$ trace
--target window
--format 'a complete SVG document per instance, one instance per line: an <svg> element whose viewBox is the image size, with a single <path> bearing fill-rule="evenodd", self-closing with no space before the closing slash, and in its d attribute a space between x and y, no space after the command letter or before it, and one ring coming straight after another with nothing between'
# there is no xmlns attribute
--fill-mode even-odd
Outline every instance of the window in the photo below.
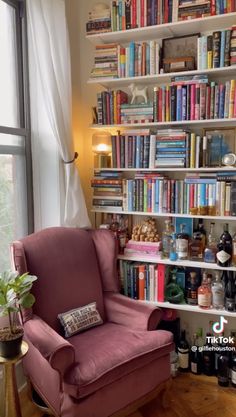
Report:
<svg viewBox="0 0 236 417"><path fill-rule="evenodd" d="M24 2L16 0L0 0L0 55L1 59L0 70L0 271L10 267L9 244L12 240L20 238L32 231L31 165L30 154L30 134L28 120L28 106L26 52L26 43L24 9Z"/></svg>

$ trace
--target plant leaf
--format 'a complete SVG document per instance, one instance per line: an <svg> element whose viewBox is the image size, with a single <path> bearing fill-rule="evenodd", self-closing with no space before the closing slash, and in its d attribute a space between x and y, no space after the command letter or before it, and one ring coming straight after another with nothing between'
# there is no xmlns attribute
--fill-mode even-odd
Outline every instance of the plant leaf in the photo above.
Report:
<svg viewBox="0 0 236 417"><path fill-rule="evenodd" d="M33 296L34 295L29 293L25 295L19 300L19 303L25 308L29 308L33 306L31 305L33 305L35 301L35 297Z"/></svg>

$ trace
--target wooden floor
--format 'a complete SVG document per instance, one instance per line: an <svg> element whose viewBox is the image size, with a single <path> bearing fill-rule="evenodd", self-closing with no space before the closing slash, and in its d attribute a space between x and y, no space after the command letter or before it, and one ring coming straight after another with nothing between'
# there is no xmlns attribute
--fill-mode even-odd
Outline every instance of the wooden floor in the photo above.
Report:
<svg viewBox="0 0 236 417"><path fill-rule="evenodd" d="M236 388L223 388L218 386L217 381L215 377L197 376L190 374L183 374L174 379L170 393L170 407L165 410L160 406L160 401L156 398L128 417L236 417ZM42 413L38 412L36 409L27 399L26 393L24 391L21 395L22 409L22 417L42 417Z"/></svg>

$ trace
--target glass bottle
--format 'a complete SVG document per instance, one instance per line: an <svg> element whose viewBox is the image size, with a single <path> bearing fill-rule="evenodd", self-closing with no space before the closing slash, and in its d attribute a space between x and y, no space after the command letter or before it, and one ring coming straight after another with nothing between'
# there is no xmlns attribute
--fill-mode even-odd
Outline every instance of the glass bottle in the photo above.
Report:
<svg viewBox="0 0 236 417"><path fill-rule="evenodd" d="M234 350L234 352L231 359L231 367L230 365L231 371L231 384L235 389L236 387L236 353Z"/></svg>
<svg viewBox="0 0 236 417"><path fill-rule="evenodd" d="M214 366L214 352L212 348L213 348L211 341L208 339L212 336L210 335L212 334L208 333L206 335L206 340L205 347L203 351L203 373L206 375L210 376L214 375L215 371Z"/></svg>
<svg viewBox="0 0 236 417"><path fill-rule="evenodd" d="M236 265L236 232L233 236L232 241L232 263L235 267Z"/></svg>
<svg viewBox="0 0 236 417"><path fill-rule="evenodd" d="M233 272L231 271L229 271L227 284L225 288L225 309L232 312L235 311L235 287L233 277Z"/></svg>
<svg viewBox="0 0 236 417"><path fill-rule="evenodd" d="M202 260L203 258L203 254L205 246L206 238L206 233L201 219L200 218L197 225L194 229L193 234L191 241L189 245L189 251L190 259L193 260Z"/></svg>
<svg viewBox="0 0 236 417"><path fill-rule="evenodd" d="M225 351L224 350L218 358L218 371L217 375L218 379L218 385L223 386L225 387L229 385L229 356L227 352Z"/></svg>
<svg viewBox="0 0 236 417"><path fill-rule="evenodd" d="M170 244L172 236L172 232L173 232L172 228L171 221L172 220L168 219L166 220L165 221L165 229L162 234L162 253L164 258L169 258L170 250Z"/></svg>
<svg viewBox="0 0 236 417"><path fill-rule="evenodd" d="M220 240L218 244L218 250L216 256L217 260L217 264L223 267L227 267L230 266L231 262L232 254L232 238L228 230L228 224L225 224L223 233L220 237Z"/></svg>
<svg viewBox="0 0 236 417"><path fill-rule="evenodd" d="M228 271L226 270L224 270L221 277L221 281L223 285L224 291L225 291L226 286L228 282Z"/></svg>
<svg viewBox="0 0 236 417"><path fill-rule="evenodd" d="M178 257L179 260L183 260L188 259L188 252L189 236L188 234L184 232L185 225L181 223L180 228L180 233L177 234L176 243L176 250Z"/></svg>
<svg viewBox="0 0 236 417"><path fill-rule="evenodd" d="M181 335L177 349L179 361L179 370L182 372L187 372L189 369L189 345L186 339L185 334L185 330L181 330Z"/></svg>
<svg viewBox="0 0 236 417"><path fill-rule="evenodd" d="M201 238L203 246L203 250L205 249L206 243L206 231L204 227L203 219L199 219L198 228L199 233L201 234Z"/></svg>
<svg viewBox="0 0 236 417"><path fill-rule="evenodd" d="M214 344L215 348L215 374L217 377L218 373L218 360L222 353L223 351L224 353L226 345L223 341L219 341L221 340L220 337L224 338L224 334L223 332L219 334L214 334L215 337L216 335L217 341L215 345Z"/></svg>
<svg viewBox="0 0 236 417"><path fill-rule="evenodd" d="M172 261L174 261L178 259L178 257L176 251L176 234L174 233L172 233L170 243L170 250L169 259Z"/></svg>
<svg viewBox="0 0 236 417"><path fill-rule="evenodd" d="M198 346L201 347L204 345L203 333L203 329L202 328L198 328L196 332L198 339L197 338L198 344Z"/></svg>
<svg viewBox="0 0 236 417"><path fill-rule="evenodd" d="M199 348L198 337L196 333L194 333L193 338L193 343L190 356L190 369L193 374L201 374L202 370L202 356L200 350L199 352Z"/></svg>
<svg viewBox="0 0 236 417"><path fill-rule="evenodd" d="M218 309L223 309L224 307L224 287L220 277L220 275L218 271L216 271L215 274L215 279L212 285L212 304L213 308Z"/></svg>
<svg viewBox="0 0 236 417"><path fill-rule="evenodd" d="M200 287L198 289L198 306L204 309L207 309L211 307L211 299L212 295L211 290L208 284L208 280L207 273L204 272L203 274L202 283Z"/></svg>
<svg viewBox="0 0 236 417"><path fill-rule="evenodd" d="M204 251L204 261L210 263L215 263L216 261L217 244L217 240L215 235L214 233L214 229L215 223L211 223L210 226L210 232L208 238L207 244Z"/></svg>
<svg viewBox="0 0 236 417"><path fill-rule="evenodd" d="M195 271L191 271L190 274L190 281L188 286L187 287L187 303L191 305L197 305L198 303L198 296L197 298L198 290L197 279L197 275Z"/></svg>

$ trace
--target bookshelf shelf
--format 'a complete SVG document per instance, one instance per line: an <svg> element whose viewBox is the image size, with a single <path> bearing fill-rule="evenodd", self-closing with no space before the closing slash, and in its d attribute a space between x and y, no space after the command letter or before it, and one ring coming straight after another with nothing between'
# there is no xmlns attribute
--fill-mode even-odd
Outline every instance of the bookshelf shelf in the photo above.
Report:
<svg viewBox="0 0 236 417"><path fill-rule="evenodd" d="M183 126L187 128L194 127L216 127L214 128L225 126L225 127L236 126L236 117L231 119L217 119L195 120L178 121L166 122L162 122L140 123L121 124L107 125L91 125L89 128L99 130L97 129L104 130L120 129L139 128L166 128L181 127Z"/></svg>
<svg viewBox="0 0 236 417"><path fill-rule="evenodd" d="M157 263L167 265L173 265L181 267L186 267L197 268L208 269L219 270L236 271L236 267L230 266L232 267L221 267L216 264L213 263L199 262L188 260L183 260L171 261L168 259L161 259L157 256L154 256L142 254L137 254L139 255L118 255L117 259L121 260L134 261L140 262Z"/></svg>
<svg viewBox="0 0 236 417"><path fill-rule="evenodd" d="M169 37L186 35L194 33L210 31L214 31L218 29L226 29L235 24L236 20L236 12L221 15L211 16L199 19L193 19L152 26L121 31L111 32L89 35L85 36L93 44L116 42L114 43L124 42L153 39L164 38Z"/></svg>
<svg viewBox="0 0 236 417"><path fill-rule="evenodd" d="M183 311L189 311L195 313L211 314L216 315L223 315L226 317L236 317L236 312L230 312L226 310L222 309L216 309L212 308L208 309L203 309L197 306L194 306L186 304L175 304L167 302L157 302L145 301L145 303L155 305L162 308L166 308L178 310ZM144 301L139 301L142 302Z"/></svg>
<svg viewBox="0 0 236 417"><path fill-rule="evenodd" d="M141 216L162 217L184 218L199 218L208 220L212 220L231 221L236 221L236 216L225 216L197 215L184 214L168 213L163 213L147 212L131 211L117 210L111 211L113 210L99 209L92 209L92 212L99 213L105 213L103 212L118 214L132 215Z"/></svg>
<svg viewBox="0 0 236 417"><path fill-rule="evenodd" d="M184 173L193 172L213 172L211 173L218 172L226 172L224 171L231 172L236 172L236 168L232 167L228 167L227 166L223 167L216 167L196 168L167 168L169 167L161 168L110 168L94 168L95 171L120 172L172 172L186 172Z"/></svg>
<svg viewBox="0 0 236 417"><path fill-rule="evenodd" d="M89 84L95 84L95 85L99 84L106 88L117 88L121 86L129 85L130 83L135 82L135 84L140 84L145 83L145 85L149 84L151 85L155 84L157 85L163 83L170 83L172 77L179 76L186 76L190 75L193 76L197 75L206 74L210 76L216 76L221 77L233 75L235 74L235 66L231 66L229 67L216 68L201 70L197 70L180 72L166 73L153 75L149 75L136 77L114 78L91 78L86 82Z"/></svg>

